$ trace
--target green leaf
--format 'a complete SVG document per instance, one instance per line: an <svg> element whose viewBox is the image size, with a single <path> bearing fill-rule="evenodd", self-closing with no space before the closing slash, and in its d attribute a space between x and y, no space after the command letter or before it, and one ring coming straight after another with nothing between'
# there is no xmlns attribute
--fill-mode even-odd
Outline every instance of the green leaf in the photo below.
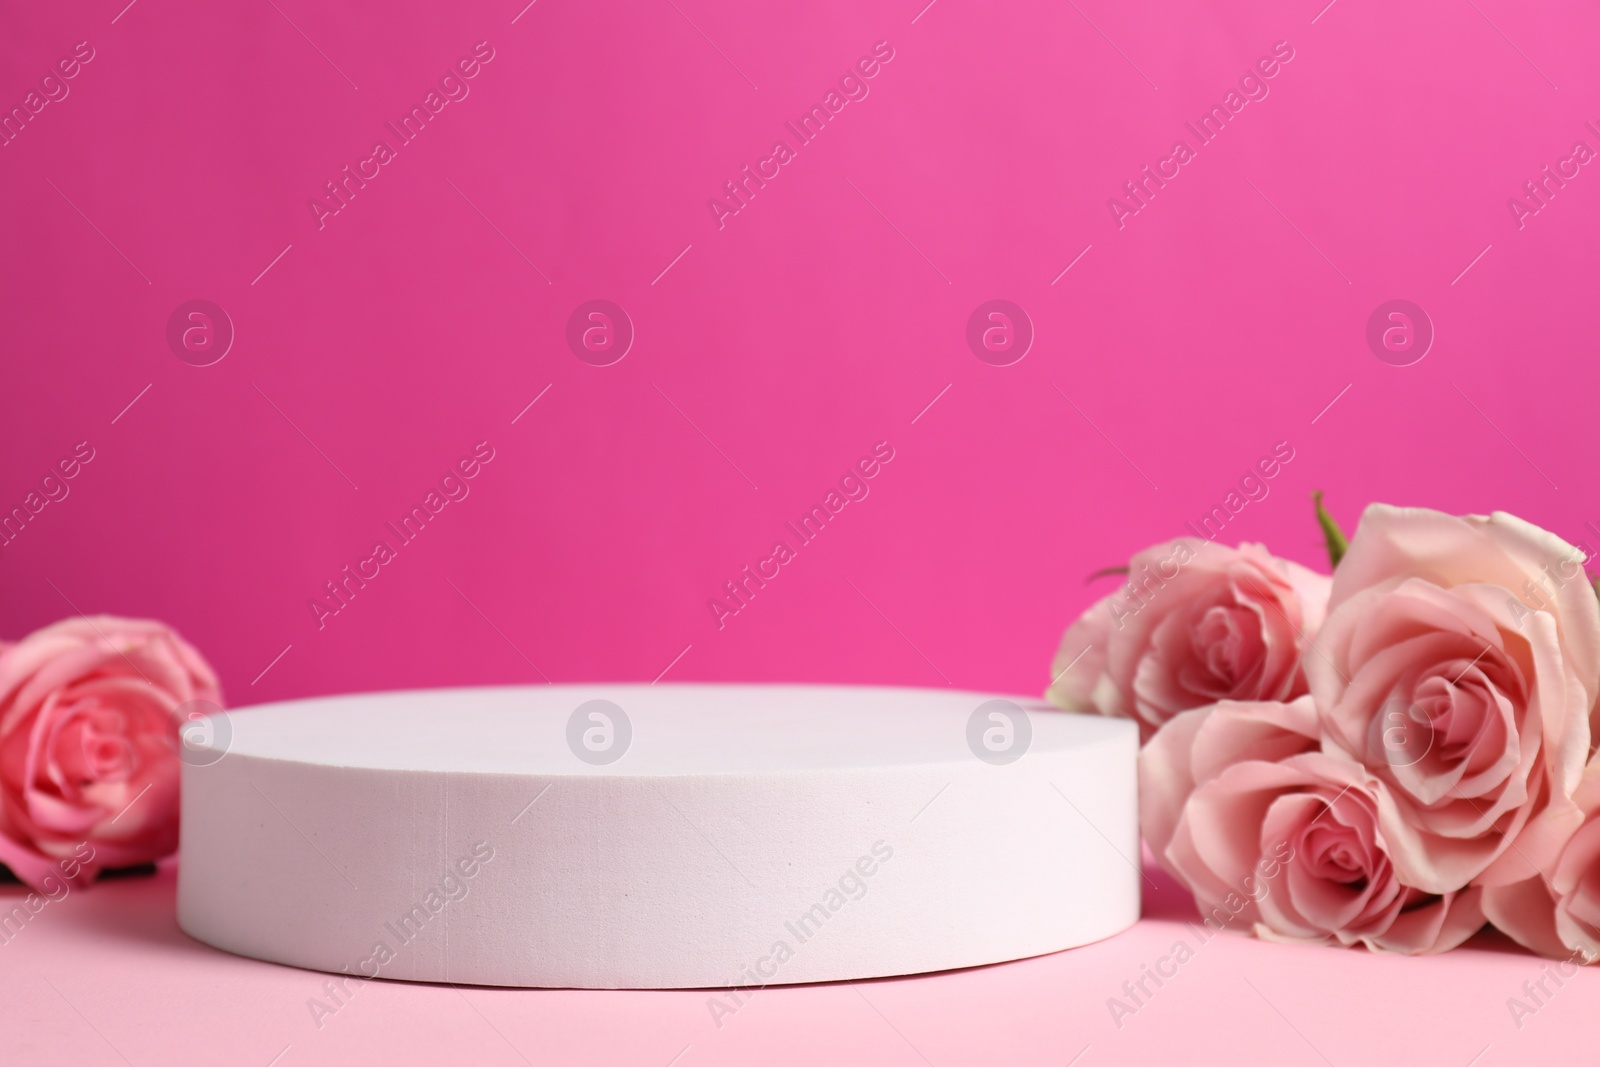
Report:
<svg viewBox="0 0 1600 1067"><path fill-rule="evenodd" d="M1126 576L1130 571L1129 566L1123 565L1121 566L1113 566L1102 568L1088 575L1085 580L1085 584L1089 584L1101 578L1117 575Z"/></svg>
<svg viewBox="0 0 1600 1067"><path fill-rule="evenodd" d="M1336 568L1348 549L1349 541L1323 503L1323 494L1320 489L1311 494L1315 504L1316 517L1324 535L1331 568Z"/></svg>

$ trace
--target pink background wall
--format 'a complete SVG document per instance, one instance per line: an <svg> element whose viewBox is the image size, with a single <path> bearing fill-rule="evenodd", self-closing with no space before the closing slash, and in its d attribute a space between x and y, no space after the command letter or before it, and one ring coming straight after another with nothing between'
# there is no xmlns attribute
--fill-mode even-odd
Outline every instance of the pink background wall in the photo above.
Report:
<svg viewBox="0 0 1600 1067"><path fill-rule="evenodd" d="M1506 508L1595 548L1593 307L1600 229L1600 174L1586 164L1522 226L1506 202L1581 142L1600 150L1600 19L1586 4L1432 3L973 4L967 0L753 5L707 0L616 3L203 3L114 0L7 9L0 39L0 105L22 107L62 56L93 51L0 149L1 511L17 507L80 441L94 456L0 551L0 632L9 638L75 610L158 616L176 624L214 659L234 703L345 689L540 680L668 678L868 681L1040 692L1060 629L1098 593L1083 577L1197 520L1281 440L1295 457L1222 534L1319 562L1307 493L1320 486L1347 524L1374 498L1461 511ZM720 630L707 602L776 541L880 440L894 451L869 488ZM353 565L477 443L494 459L322 628L307 602ZM1157 161L1279 41L1294 57L1120 229L1106 201ZM592 298L623 307L637 335L620 363L590 366L567 347L568 316ZM1367 346L1368 316L1396 297L1422 306L1437 334L1420 363L1391 366ZM968 316L996 297L1022 307L1037 336L1021 362L993 367L967 347ZM219 363L194 367L168 346L167 320L191 299L220 305L237 335ZM880 41L894 54L809 145L786 129ZM408 145L387 129L481 41L493 55ZM796 155L722 228L706 202L782 138ZM395 156L321 227L307 201L383 139Z"/></svg>

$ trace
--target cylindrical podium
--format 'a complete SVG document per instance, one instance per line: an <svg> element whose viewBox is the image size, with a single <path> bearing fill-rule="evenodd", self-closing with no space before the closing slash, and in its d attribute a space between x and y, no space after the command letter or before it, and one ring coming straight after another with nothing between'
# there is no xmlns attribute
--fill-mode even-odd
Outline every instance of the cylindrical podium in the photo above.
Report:
<svg viewBox="0 0 1600 1067"><path fill-rule="evenodd" d="M832 686L595 684L413 691L302 700L223 712L185 753L177 919L190 936L236 954L353 976L511 986L625 988L753 986L916 973L1016 959L1080 945L1122 931L1139 917L1140 882L1135 773L1137 734L1131 722L1057 712L1028 699L944 690Z"/></svg>

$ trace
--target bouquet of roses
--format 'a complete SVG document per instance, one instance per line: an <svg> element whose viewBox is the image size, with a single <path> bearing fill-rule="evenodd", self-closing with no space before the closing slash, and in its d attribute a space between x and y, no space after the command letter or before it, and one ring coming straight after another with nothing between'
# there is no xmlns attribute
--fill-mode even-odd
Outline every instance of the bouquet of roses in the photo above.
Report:
<svg viewBox="0 0 1600 1067"><path fill-rule="evenodd" d="M1600 761L1593 758L1600 690L1600 602L1584 570L1585 552L1510 514L1455 517L1431 510L1372 505L1348 544L1317 499L1334 568L1331 579L1249 543L1233 549L1191 537L1147 549L1131 559L1124 587L1094 605L1066 631L1054 665L1049 698L1063 708L1133 718L1141 730L1139 782L1142 835L1161 864L1193 893L1206 921L1276 940L1341 943L1408 954L1454 948L1488 922L1534 951L1586 964L1600 957Z"/></svg>

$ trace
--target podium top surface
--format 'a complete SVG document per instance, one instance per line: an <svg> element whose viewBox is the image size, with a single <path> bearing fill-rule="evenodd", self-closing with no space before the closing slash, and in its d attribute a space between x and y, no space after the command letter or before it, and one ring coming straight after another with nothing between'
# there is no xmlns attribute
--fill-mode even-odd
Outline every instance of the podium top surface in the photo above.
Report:
<svg viewBox="0 0 1600 1067"><path fill-rule="evenodd" d="M1121 742L1132 750L1130 722L1059 711L1034 698L937 689L860 686L594 683L590 684L459 688L333 696L236 708L219 715L207 735L190 744L253 758L379 770L560 775L652 776L752 774L964 764L974 760L988 739L1022 746L1022 754L1058 754Z"/></svg>

